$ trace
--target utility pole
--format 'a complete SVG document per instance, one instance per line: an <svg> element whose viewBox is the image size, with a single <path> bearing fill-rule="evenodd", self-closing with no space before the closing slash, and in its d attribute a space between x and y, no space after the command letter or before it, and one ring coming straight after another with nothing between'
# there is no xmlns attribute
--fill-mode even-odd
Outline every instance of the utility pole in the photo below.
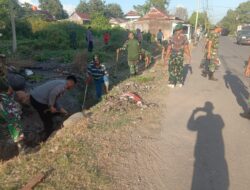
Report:
<svg viewBox="0 0 250 190"><path fill-rule="evenodd" d="M197 0L197 9L196 16L195 29L195 33L197 30L198 22L199 16L200 2L200 0Z"/></svg>
<svg viewBox="0 0 250 190"><path fill-rule="evenodd" d="M209 18L208 20L209 17L208 12L209 8L208 4L208 0L206 0L205 11L204 9L205 15L205 31L208 31L209 27Z"/></svg>
<svg viewBox="0 0 250 190"><path fill-rule="evenodd" d="M15 18L14 5L12 0L9 0L9 2L10 16L12 31L12 49L13 53L15 53L17 49L17 44L16 35L16 31Z"/></svg>

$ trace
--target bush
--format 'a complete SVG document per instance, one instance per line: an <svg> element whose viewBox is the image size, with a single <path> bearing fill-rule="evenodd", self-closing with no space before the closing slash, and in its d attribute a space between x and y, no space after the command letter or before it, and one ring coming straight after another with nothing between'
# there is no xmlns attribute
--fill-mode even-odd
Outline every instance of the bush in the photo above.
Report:
<svg viewBox="0 0 250 190"><path fill-rule="evenodd" d="M51 23L44 20L40 17L37 17L33 16L28 18L27 17L27 21L30 25L32 30L32 33L35 33L42 30L48 26Z"/></svg>
<svg viewBox="0 0 250 190"><path fill-rule="evenodd" d="M127 31L123 30L125 29L118 28L114 28L113 30L112 28L111 34L111 38L110 42L111 46L110 48L113 52L114 51L118 48L122 46L128 38L128 34Z"/></svg>
<svg viewBox="0 0 250 190"><path fill-rule="evenodd" d="M31 38L33 36L32 29L29 23L30 22L26 22L28 21L24 19L18 20L17 18L15 25L16 23L16 31L17 39ZM9 21L6 26L2 31L1 29L1 33L3 33L3 38L6 39L10 39L12 38L12 34L11 31L12 31L11 27L11 23Z"/></svg>
<svg viewBox="0 0 250 190"><path fill-rule="evenodd" d="M32 53L32 49L28 46L19 46L18 48L18 52L22 57L26 57L31 55Z"/></svg>
<svg viewBox="0 0 250 190"><path fill-rule="evenodd" d="M96 29L99 30L108 30L112 27L111 26L107 17L104 16L103 13L93 13L91 16L91 26Z"/></svg>
<svg viewBox="0 0 250 190"><path fill-rule="evenodd" d="M70 34L72 32L76 32L76 41L78 42L77 46L80 47L84 47L85 35L86 29L79 25L75 24L71 22L53 22L55 23L51 23L41 30L35 33L36 38L40 41L44 41L45 42L41 42L44 48L51 49L68 49L71 47ZM38 49L39 47L40 49L40 44L36 44Z"/></svg>

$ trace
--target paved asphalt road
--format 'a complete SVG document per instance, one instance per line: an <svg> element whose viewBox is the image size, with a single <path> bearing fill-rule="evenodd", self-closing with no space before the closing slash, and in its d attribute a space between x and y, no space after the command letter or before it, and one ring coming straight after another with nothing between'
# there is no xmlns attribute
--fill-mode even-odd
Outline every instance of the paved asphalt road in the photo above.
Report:
<svg viewBox="0 0 250 190"><path fill-rule="evenodd" d="M189 70L184 87L180 88L171 89L168 95L159 95L159 97L164 97L164 103L166 107L166 112L161 122L161 130L155 135L149 133L153 138L147 138L144 146L137 151L127 155L127 159L126 163L129 171L125 177L132 176L131 180L126 189L137 190L250 190L250 120L244 119L240 115L248 106L246 102L250 91L249 87L250 81L243 77L244 65L250 54L250 46L242 46L236 45L234 39L227 37L221 37L219 50L220 58L222 63L219 70L216 72L217 82L211 81L201 76L201 71L199 66L203 58L203 49L201 45L193 49L192 60L192 68L187 69Z"/></svg>
<svg viewBox="0 0 250 190"><path fill-rule="evenodd" d="M244 119L240 115L248 106L246 102L249 95L249 80L243 77L244 65L250 55L250 47L236 45L234 38L225 37L221 37L219 50L220 58L222 63L220 69L216 72L217 82L207 80L200 75L202 71L198 68L203 56L201 44L193 50L193 55L192 68L193 74L188 73L185 86L180 89L171 89L170 94L166 98L167 113L165 118L162 123L163 129L161 135L161 139L154 147L161 152L158 160L156 159L152 165L156 178L160 178L158 185L149 189L176 190L250 190L250 120ZM159 167L157 163L161 163Z"/></svg>

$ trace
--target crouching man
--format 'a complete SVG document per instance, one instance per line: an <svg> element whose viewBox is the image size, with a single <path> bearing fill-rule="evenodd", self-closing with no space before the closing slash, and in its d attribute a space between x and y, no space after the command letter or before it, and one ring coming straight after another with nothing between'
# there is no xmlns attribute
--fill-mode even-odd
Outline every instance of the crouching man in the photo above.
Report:
<svg viewBox="0 0 250 190"><path fill-rule="evenodd" d="M96 95L98 100L101 100L101 98L103 94L103 88L105 85L105 90L107 94L109 90L109 82L108 73L105 66L102 63L101 65L100 59L98 55L94 55L93 61L88 65L87 75L87 79L86 83L88 86L92 79L94 80L96 88Z"/></svg>
<svg viewBox="0 0 250 190"><path fill-rule="evenodd" d="M58 112L62 113L67 114L67 112L64 108L59 105L58 99L62 96L63 96L66 91L69 90L73 89L77 82L75 76L69 76L64 80L55 80L49 81L33 89L30 94L30 102L31 104L37 111L42 121L44 126L45 136L45 141L50 136L53 131L53 123L52 119L54 113L58 113Z"/></svg>

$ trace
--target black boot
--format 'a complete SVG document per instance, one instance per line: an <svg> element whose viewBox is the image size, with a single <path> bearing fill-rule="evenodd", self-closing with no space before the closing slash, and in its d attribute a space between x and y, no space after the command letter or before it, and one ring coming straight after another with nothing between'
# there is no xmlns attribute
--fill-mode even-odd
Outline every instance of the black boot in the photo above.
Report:
<svg viewBox="0 0 250 190"><path fill-rule="evenodd" d="M246 119L249 119L250 121L250 112L246 112L244 113L240 113L240 116Z"/></svg>
<svg viewBox="0 0 250 190"><path fill-rule="evenodd" d="M209 80L216 81L217 81L219 80L214 77L214 72L209 72Z"/></svg>
<svg viewBox="0 0 250 190"><path fill-rule="evenodd" d="M206 78L207 76L207 72L203 70L201 75Z"/></svg>

